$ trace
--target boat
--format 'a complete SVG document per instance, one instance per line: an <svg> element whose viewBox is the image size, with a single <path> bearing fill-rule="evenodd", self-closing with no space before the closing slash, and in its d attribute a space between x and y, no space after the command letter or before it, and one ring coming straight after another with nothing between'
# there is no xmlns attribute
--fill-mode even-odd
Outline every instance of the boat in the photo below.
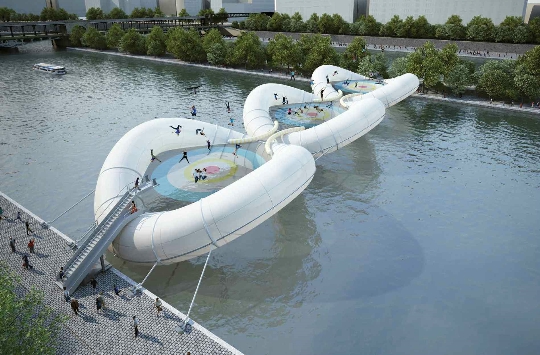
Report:
<svg viewBox="0 0 540 355"><path fill-rule="evenodd" d="M57 75L62 75L66 74L66 70L65 67L51 64L43 63L38 63L33 65L33 69L36 70L46 72Z"/></svg>

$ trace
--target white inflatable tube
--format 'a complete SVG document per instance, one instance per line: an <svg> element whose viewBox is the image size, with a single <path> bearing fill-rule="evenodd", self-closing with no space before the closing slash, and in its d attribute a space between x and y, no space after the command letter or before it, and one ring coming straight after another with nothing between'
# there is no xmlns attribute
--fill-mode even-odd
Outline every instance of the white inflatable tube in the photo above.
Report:
<svg viewBox="0 0 540 355"><path fill-rule="evenodd" d="M163 212L145 213L126 225L112 244L111 251L121 258L132 262L150 264L159 260L163 265L178 262L202 255L239 237L276 213L305 189L313 177L315 170L314 157L304 148L291 145L278 144L273 147L274 155L272 159L240 179L220 190L206 197L179 209ZM94 211L97 218L109 204L117 198L118 188L128 184L146 171L150 163L150 149L154 149L155 156L165 151L204 146L206 139L195 134L194 129L203 128L208 139L214 139L214 146L226 143L230 137L238 137L243 135L234 131L202 122L183 119L157 119L142 124L129 131L112 149L104 164L97 183ZM179 135L174 134L168 125L183 127L183 132Z"/></svg>
<svg viewBox="0 0 540 355"><path fill-rule="evenodd" d="M228 142L230 144L240 144L245 143L254 142L267 139L277 131L279 127L279 123L276 119L276 121L274 121L274 127L269 131L258 136L236 139L229 139Z"/></svg>
<svg viewBox="0 0 540 355"><path fill-rule="evenodd" d="M330 101L339 99L342 94L340 90L336 91L331 84L332 82L336 82L348 80L366 80L369 78L339 67L331 65L321 65L312 73L312 91L317 97L318 101L320 101L320 92L324 89L323 95L324 101Z"/></svg>
<svg viewBox="0 0 540 355"><path fill-rule="evenodd" d="M407 73L395 78L385 80L386 84L369 93L363 94L359 93L343 96L340 100L341 105L348 108L352 103L371 98L376 98L383 102L386 108L393 106L412 94L418 89L419 81L415 74Z"/></svg>

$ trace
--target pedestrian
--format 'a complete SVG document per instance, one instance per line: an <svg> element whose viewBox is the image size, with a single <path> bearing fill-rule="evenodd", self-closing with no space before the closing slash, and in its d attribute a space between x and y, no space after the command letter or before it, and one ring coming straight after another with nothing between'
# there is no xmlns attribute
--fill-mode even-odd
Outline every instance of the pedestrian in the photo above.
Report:
<svg viewBox="0 0 540 355"><path fill-rule="evenodd" d="M329 78L327 74L326 76L327 84L329 84Z"/></svg>
<svg viewBox="0 0 540 355"><path fill-rule="evenodd" d="M10 238L9 245L12 251L12 253L15 253L16 252L15 241L16 240L11 237Z"/></svg>
<svg viewBox="0 0 540 355"><path fill-rule="evenodd" d="M64 272L64 268L62 267L60 267L60 270L58 274L58 278L61 282L62 280L63 279L65 274Z"/></svg>
<svg viewBox="0 0 540 355"><path fill-rule="evenodd" d="M278 94L276 93L272 94L274 95L275 100L278 100Z"/></svg>
<svg viewBox="0 0 540 355"><path fill-rule="evenodd" d="M103 291L102 290L99 294L98 298L101 304L101 307L105 310L106 307L105 300L103 295Z"/></svg>
<svg viewBox="0 0 540 355"><path fill-rule="evenodd" d="M93 289L93 293L95 294L97 286L97 280L96 282L95 278L92 278L90 281L90 283Z"/></svg>
<svg viewBox="0 0 540 355"><path fill-rule="evenodd" d="M286 103L286 98L284 95L282 98L282 104L285 105Z"/></svg>
<svg viewBox="0 0 540 355"><path fill-rule="evenodd" d="M138 327L139 325L139 321L137 317L135 316L133 316L133 324L134 328L135 338L137 338L139 333Z"/></svg>
<svg viewBox="0 0 540 355"><path fill-rule="evenodd" d="M135 181L134 188L134 189L141 190L139 186L139 182L140 178L138 176Z"/></svg>
<svg viewBox="0 0 540 355"><path fill-rule="evenodd" d="M29 222L27 221L25 221L25 224L27 236L30 235L31 232L33 234L34 233L31 229L29 225Z"/></svg>
<svg viewBox="0 0 540 355"><path fill-rule="evenodd" d="M240 144L235 144L235 151L234 149L233 155L235 155L236 157L238 149L242 147Z"/></svg>
<svg viewBox="0 0 540 355"><path fill-rule="evenodd" d="M1 221L3 213L3 210L1 206L0 207L0 221Z"/></svg>
<svg viewBox="0 0 540 355"><path fill-rule="evenodd" d="M130 210L130 214L132 214L138 211L136 205L134 201L132 201L131 204Z"/></svg>
<svg viewBox="0 0 540 355"><path fill-rule="evenodd" d="M191 115L192 117L197 115L197 111L195 106L194 104L191 108Z"/></svg>
<svg viewBox="0 0 540 355"><path fill-rule="evenodd" d="M63 288L63 291L64 289L63 294L64 298L66 302L70 302L71 298L69 292L65 286Z"/></svg>
<svg viewBox="0 0 540 355"><path fill-rule="evenodd" d="M22 222L21 213L22 212L18 211L17 212L16 220L18 220Z"/></svg>
<svg viewBox="0 0 540 355"><path fill-rule="evenodd" d="M153 153L153 149L151 149L151 162L155 161L153 160L158 160L160 162L162 161L158 159Z"/></svg>
<svg viewBox="0 0 540 355"><path fill-rule="evenodd" d="M323 95L325 89L323 88L320 92L321 97L321 101L323 101L324 98Z"/></svg>
<svg viewBox="0 0 540 355"><path fill-rule="evenodd" d="M160 299L158 298L156 298L155 305L157 312L157 317L159 317L160 313L162 310L162 303Z"/></svg>
<svg viewBox="0 0 540 355"><path fill-rule="evenodd" d="M199 178L198 169L195 169L193 173L192 172L192 176L194 177L194 182L197 183Z"/></svg>
<svg viewBox="0 0 540 355"><path fill-rule="evenodd" d="M31 238L28 244L29 251L30 253L34 253L35 242L34 238Z"/></svg>
<svg viewBox="0 0 540 355"><path fill-rule="evenodd" d="M230 119L230 123L228 125L234 126L234 121L235 119L231 117Z"/></svg>
<svg viewBox="0 0 540 355"><path fill-rule="evenodd" d="M227 113L231 113L229 112L231 111L229 102L226 102Z"/></svg>
<svg viewBox="0 0 540 355"><path fill-rule="evenodd" d="M189 164L188 156L187 155L187 151L185 151L183 152L183 156L180 160L179 163L183 162L181 161L185 159L186 159L187 163Z"/></svg>
<svg viewBox="0 0 540 355"><path fill-rule="evenodd" d="M114 285L114 291L117 296L121 295L120 294L120 291L117 285L115 283Z"/></svg>
<svg viewBox="0 0 540 355"><path fill-rule="evenodd" d="M29 262L28 256L25 253L22 258L23 262L23 267L25 267L27 269L33 269L33 267Z"/></svg>
<svg viewBox="0 0 540 355"><path fill-rule="evenodd" d="M175 130L174 134L175 132L178 136L181 132L181 130L182 126L178 125L176 126L178 127L168 126L171 128Z"/></svg>
<svg viewBox="0 0 540 355"><path fill-rule="evenodd" d="M75 314L76 315L78 315L79 307L79 303L77 299L73 298L72 298L70 303L71 307Z"/></svg>
<svg viewBox="0 0 540 355"><path fill-rule="evenodd" d="M490 104L493 104L493 101L491 97L490 100Z"/></svg>
<svg viewBox="0 0 540 355"><path fill-rule="evenodd" d="M291 71L291 75L290 80L295 80L295 72L293 71Z"/></svg>
<svg viewBox="0 0 540 355"><path fill-rule="evenodd" d="M98 298L97 296L96 301L96 307L98 314L100 310L101 310L102 306L99 296Z"/></svg>

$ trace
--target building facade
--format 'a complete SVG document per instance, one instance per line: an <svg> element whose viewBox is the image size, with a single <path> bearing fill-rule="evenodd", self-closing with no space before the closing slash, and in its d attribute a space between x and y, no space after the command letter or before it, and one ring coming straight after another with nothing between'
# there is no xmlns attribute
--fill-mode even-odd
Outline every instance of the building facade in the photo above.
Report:
<svg viewBox="0 0 540 355"><path fill-rule="evenodd" d="M275 12L275 7L274 0L210 0L210 7L214 12L218 12L222 7L229 13L250 13Z"/></svg>
<svg viewBox="0 0 540 355"><path fill-rule="evenodd" d="M424 15L431 24L444 24L451 15L459 15L462 19L465 25L475 16L480 16L492 19L493 23L497 25L501 22L508 16L518 16L523 18L527 0L369 0L368 5L368 13L374 16L376 20L382 23L388 22L394 15L398 15L403 19L409 16L417 17Z"/></svg>
<svg viewBox="0 0 540 355"><path fill-rule="evenodd" d="M320 16L325 13L330 15L339 14L346 22L353 22L361 15L366 14L368 0L341 0L337 1L319 0L297 0L293 1L287 0L275 0L275 11L281 13L292 15L296 12L299 12L303 19L306 20L314 13Z"/></svg>
<svg viewBox="0 0 540 355"><path fill-rule="evenodd" d="M529 1L526 7L524 17L524 22L527 23L534 18L540 17L540 0L529 0Z"/></svg>
<svg viewBox="0 0 540 355"><path fill-rule="evenodd" d="M105 13L109 13L112 9L117 7L121 9L129 15L135 8L139 8L143 7L148 8L154 8L158 6L157 0L85 0L85 5L86 9L93 7L101 8ZM65 3L79 0L58 0L61 7Z"/></svg>

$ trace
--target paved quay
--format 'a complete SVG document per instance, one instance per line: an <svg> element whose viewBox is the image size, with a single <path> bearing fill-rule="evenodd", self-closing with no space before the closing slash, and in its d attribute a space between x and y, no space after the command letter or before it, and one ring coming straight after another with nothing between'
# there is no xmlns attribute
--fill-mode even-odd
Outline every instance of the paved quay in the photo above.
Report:
<svg viewBox="0 0 540 355"><path fill-rule="evenodd" d="M135 282L113 268L97 276L97 292L103 291L107 309L98 313L95 304L96 295L89 284L81 286L72 296L79 300L80 306L79 316L74 315L69 303L65 302L61 290L55 283L59 267L64 265L74 252L67 246L71 239L52 227L44 229L40 226L44 221L24 208L0 191L0 205L4 211L0 226L2 241L0 248L0 257L21 280L23 294L33 286L44 292L44 302L58 314L65 314L68 318L60 333L57 354L185 354L189 351L193 355L208 354L215 355L239 355L243 354L195 322L189 331L183 334L178 334L175 328L186 316L163 301L163 310L158 318L154 304L156 296L143 288L143 293L133 296L128 290ZM30 254L27 247L30 237L26 235L25 225L23 221L29 221L35 240L35 254ZM29 256L29 260L34 269L28 270L22 267L22 256L25 252ZM132 318L135 314L139 320L139 337L135 338ZM16 253L12 253L9 244L9 237L16 239ZM121 289L120 296L116 296L113 290L114 283ZM21 221L16 220L17 211L21 212Z"/></svg>

